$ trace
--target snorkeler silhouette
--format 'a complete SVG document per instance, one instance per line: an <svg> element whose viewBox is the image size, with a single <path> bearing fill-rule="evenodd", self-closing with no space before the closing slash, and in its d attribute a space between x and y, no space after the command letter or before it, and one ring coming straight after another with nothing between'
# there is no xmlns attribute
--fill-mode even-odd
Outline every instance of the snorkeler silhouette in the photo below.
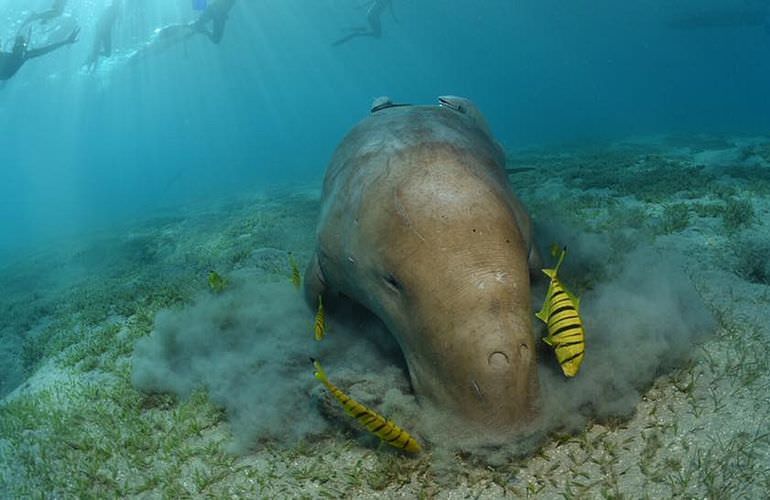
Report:
<svg viewBox="0 0 770 500"><path fill-rule="evenodd" d="M97 66L100 57L110 57L112 53L112 30L119 13L120 0L113 0L105 9L101 14L96 23L95 28L95 35L91 51L84 64L90 72Z"/></svg>
<svg viewBox="0 0 770 500"><path fill-rule="evenodd" d="M207 2L203 0L198 0L193 4L197 10L204 9L197 20L187 23L181 23L169 24L155 29L149 39L129 54L126 59L131 64L162 53L169 49L185 42L189 39L200 34L206 35L213 43L218 44L222 39L229 12L235 4L235 0L214 0L207 6ZM209 22L214 23L210 32L207 26Z"/></svg>
<svg viewBox="0 0 770 500"><path fill-rule="evenodd" d="M170 24L155 29L148 40L140 45L139 47L128 54L127 59L128 63L134 63L160 54L182 43L197 33L191 29L190 24Z"/></svg>
<svg viewBox="0 0 770 500"><path fill-rule="evenodd" d="M385 9L389 7L392 15L395 19L393 8L392 0L374 0L367 11L367 17L368 27L357 27L352 29L351 33L335 41L332 45L337 46L357 37L367 37L380 38L382 34L381 17Z"/></svg>
<svg viewBox="0 0 770 500"><path fill-rule="evenodd" d="M37 13L33 13L26 19L22 25L23 27L32 22L39 21L42 25L57 17L61 16L68 0L54 0L50 9Z"/></svg>
<svg viewBox="0 0 770 500"><path fill-rule="evenodd" d="M196 32L202 33L207 35L213 43L218 44L222 40L226 23L230 12L236 0L215 0L206 7L197 20L190 24L190 27ZM208 30L207 25L210 21L212 24L212 31Z"/></svg>
<svg viewBox="0 0 770 500"><path fill-rule="evenodd" d="M44 55L66 45L75 43L80 29L76 26L71 33L65 40L42 47L34 49L28 49L29 40L22 35L17 36L15 42L14 46L11 52L4 52L0 51L0 80L7 80L14 76L16 73L27 60Z"/></svg>

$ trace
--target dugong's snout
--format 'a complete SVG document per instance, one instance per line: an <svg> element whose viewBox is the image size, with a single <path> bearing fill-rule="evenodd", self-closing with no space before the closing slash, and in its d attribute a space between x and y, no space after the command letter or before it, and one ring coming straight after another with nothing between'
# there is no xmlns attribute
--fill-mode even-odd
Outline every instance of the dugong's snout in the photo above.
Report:
<svg viewBox="0 0 770 500"><path fill-rule="evenodd" d="M418 371L419 393L433 395L435 405L444 408L451 408L454 414L461 417L467 427L479 430L482 434L514 432L521 430L536 417L537 409L538 387L534 338L525 320L520 328L514 328L512 322L498 317L494 322L488 318L484 321L475 321L460 328L464 333L454 335L455 341L451 347L443 350L443 362L431 363L434 373L425 373L425 364Z"/></svg>
<svg viewBox="0 0 770 500"><path fill-rule="evenodd" d="M479 354L477 363L470 364L474 371L472 390L479 402L488 405L480 412L485 416L483 420L489 420L496 425L522 421L533 415L537 388L535 353L532 338L513 338L501 343L495 342L488 346L484 346ZM486 342L481 341L482 346Z"/></svg>
<svg viewBox="0 0 770 500"><path fill-rule="evenodd" d="M529 343L524 341L515 346L513 350L499 349L494 349L490 351L487 357L487 362L491 370L508 370L514 361L523 364L527 364L531 362L530 360L532 347Z"/></svg>

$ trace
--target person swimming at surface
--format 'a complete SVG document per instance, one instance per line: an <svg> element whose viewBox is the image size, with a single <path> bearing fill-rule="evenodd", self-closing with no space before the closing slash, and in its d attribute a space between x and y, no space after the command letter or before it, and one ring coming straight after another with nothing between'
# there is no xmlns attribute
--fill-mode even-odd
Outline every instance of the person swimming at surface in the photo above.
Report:
<svg viewBox="0 0 770 500"><path fill-rule="evenodd" d="M189 25L195 31L207 35L213 43L219 44L223 37L225 27L230 11L234 5L235 0L214 0L201 14L197 20ZM207 24L212 22L212 30L208 31Z"/></svg>
<svg viewBox="0 0 770 500"><path fill-rule="evenodd" d="M75 27L68 37L62 41L38 48L29 50L28 46L29 40L22 35L17 36L15 42L13 49L9 52L2 52L0 49L0 81L7 80L14 76L27 60L42 56L55 50L63 46L75 43L80 30L79 27Z"/></svg>
<svg viewBox="0 0 770 500"><path fill-rule="evenodd" d="M359 27L353 28L351 33L335 41L332 45L337 46L347 42L352 39L358 37L367 37L380 38L382 34L381 17L385 9L389 7L393 15L393 7L392 0L374 0L367 11L367 17L368 27Z"/></svg>
<svg viewBox="0 0 770 500"><path fill-rule="evenodd" d="M97 66L100 57L110 57L112 53L112 33L113 27L118 17L120 4L120 0L114 0L104 9L96 23L95 30L95 36L91 51L84 65L91 71Z"/></svg>
<svg viewBox="0 0 770 500"><path fill-rule="evenodd" d="M37 13L33 13L26 19L22 25L23 27L35 21L40 21L41 24L45 24L51 20L62 15L67 2L67 0L54 0L50 9Z"/></svg>

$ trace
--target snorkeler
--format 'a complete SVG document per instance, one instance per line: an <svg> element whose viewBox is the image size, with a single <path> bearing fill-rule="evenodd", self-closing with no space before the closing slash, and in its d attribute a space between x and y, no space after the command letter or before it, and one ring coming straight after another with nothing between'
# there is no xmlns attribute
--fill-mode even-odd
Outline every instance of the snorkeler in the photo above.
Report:
<svg viewBox="0 0 770 500"><path fill-rule="evenodd" d="M22 25L23 27L32 22L39 21L42 25L57 17L61 16L68 0L54 0L50 9L37 13L33 13L26 19Z"/></svg>
<svg viewBox="0 0 770 500"><path fill-rule="evenodd" d="M236 0L214 0L201 14L197 20L189 25L194 31L205 34L209 37L212 42L216 44L220 43L223 37L226 22L228 18L229 12L233 6ZM212 21L212 30L208 31L207 24Z"/></svg>
<svg viewBox="0 0 770 500"><path fill-rule="evenodd" d="M17 36L14 46L11 52L4 52L0 51L0 80L7 80L14 76L16 73L27 60L42 56L59 48L65 45L76 43L80 29L76 26L71 33L65 40L42 47L34 49L28 49L29 40L22 35Z"/></svg>
<svg viewBox="0 0 770 500"><path fill-rule="evenodd" d="M170 24L155 29L149 39L128 55L127 60L131 64L160 54L184 42L197 33L191 29L191 24Z"/></svg>
<svg viewBox="0 0 770 500"><path fill-rule="evenodd" d="M119 0L113 0L104 10L97 21L95 28L95 36L91 51L84 65L91 71L97 66L100 57L110 57L112 53L112 30L118 16L119 10Z"/></svg>
<svg viewBox="0 0 770 500"><path fill-rule="evenodd" d="M392 0L374 0L369 8L367 12L367 17L368 27L357 27L352 29L352 32L336 41L331 45L337 46L357 37L367 37L380 38L382 34L381 17L385 9L389 7L394 18Z"/></svg>

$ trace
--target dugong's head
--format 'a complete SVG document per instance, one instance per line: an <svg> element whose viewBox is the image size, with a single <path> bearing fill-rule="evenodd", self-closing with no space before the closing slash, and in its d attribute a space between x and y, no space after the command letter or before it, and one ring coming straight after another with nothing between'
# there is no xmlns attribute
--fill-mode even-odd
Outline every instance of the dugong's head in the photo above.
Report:
<svg viewBox="0 0 770 500"><path fill-rule="evenodd" d="M393 195L391 209L398 215L388 232L391 244L386 246L376 267L382 277L378 303L383 307L379 314L402 345L414 388L420 397L484 429L514 430L527 422L534 411L537 389L535 350L532 327L527 245L518 227L514 209L504 193L475 178L468 178L463 167L450 161L440 165L441 172L423 173L405 181Z"/></svg>

